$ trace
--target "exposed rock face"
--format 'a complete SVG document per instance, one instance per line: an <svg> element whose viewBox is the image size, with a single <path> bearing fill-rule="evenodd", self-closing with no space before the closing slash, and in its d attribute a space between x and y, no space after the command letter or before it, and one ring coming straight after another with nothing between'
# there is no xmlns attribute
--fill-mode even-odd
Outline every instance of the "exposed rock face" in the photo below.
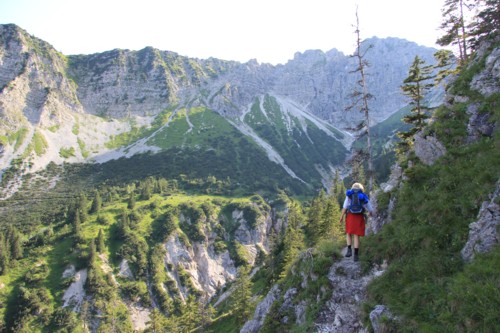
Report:
<svg viewBox="0 0 500 333"><path fill-rule="evenodd" d="M394 315L391 312L386 306L382 305L376 305L374 309L370 313L370 320L373 330L374 333L380 333L387 332L387 330L385 330L384 323L381 321L385 318L386 319L394 319Z"/></svg>
<svg viewBox="0 0 500 333"><path fill-rule="evenodd" d="M401 183L403 176L403 172L402 168L398 164L394 164L391 168L391 173L387 182L381 184L380 186L384 193L385 192L390 192L398 188Z"/></svg>
<svg viewBox="0 0 500 333"><path fill-rule="evenodd" d="M134 278L132 271L131 271L127 260L125 259L123 259L120 264L119 271L117 275L120 277L122 277L128 279L133 280Z"/></svg>
<svg viewBox="0 0 500 333"><path fill-rule="evenodd" d="M490 120L491 115L487 113L482 113L479 109L479 105L472 103L467 106L467 111L469 118L467 129L468 137L466 142L471 143L478 141L482 137L491 137L495 129L498 125Z"/></svg>
<svg viewBox="0 0 500 333"><path fill-rule="evenodd" d="M392 192L396 190L400 185L402 181L403 177L403 170L398 164L394 164L391 168L391 173L387 182L380 184L380 191L375 192L375 195L371 198L374 208L376 212L376 216L369 218L366 231L368 235L372 234L376 234L382 229L383 225L390 223L392 220L392 212L396 203L396 199L392 196L391 197L387 209L381 209L378 206L378 196L381 195L381 191L385 193Z"/></svg>
<svg viewBox="0 0 500 333"><path fill-rule="evenodd" d="M423 137L421 133L417 133L414 138L415 138L414 145L416 155L424 164L428 165L432 165L435 161L446 153L445 147L433 136L429 136Z"/></svg>
<svg viewBox="0 0 500 333"><path fill-rule="evenodd" d="M500 181L498 181L496 190L492 196L490 201L484 201L478 214L478 219L469 225L469 235L468 240L461 252L463 259L468 262L472 261L474 258L476 253L484 253L489 251L500 242L500 238L498 232L498 228L500 224L500 206L498 203L498 198L500 194Z"/></svg>
<svg viewBox="0 0 500 333"><path fill-rule="evenodd" d="M181 286L178 267L180 265L190 276L195 288L206 293L208 297L213 296L220 288L236 278L237 270L234 261L227 250L217 254L214 248L214 242L217 237L216 234L212 234L207 238L205 242L194 242L191 244L186 244L180 239L178 234L173 234L165 244L166 251L165 260L166 266L169 267L168 272L172 278L176 281L178 286ZM238 226L234 234L234 239L244 246L247 251L248 257L248 262L253 265L259 251L268 251L268 239L271 232L272 228L279 228L281 224L280 220L273 221L272 215L263 215L258 218L253 229L250 227L248 222L244 219L242 210L234 210L232 213L233 220ZM187 291L181 287L180 289L185 295ZM217 235L223 238L227 237L227 235Z"/></svg>
<svg viewBox="0 0 500 333"><path fill-rule="evenodd" d="M196 289L206 292L209 296L213 296L217 290L226 284L226 283L235 279L237 272L233 261L230 257L228 251L218 254L214 253L213 248L208 248L207 244L194 243L192 247L187 246L181 242L178 237L173 237L165 244L166 250L165 263L172 265L173 269L169 272L173 278L177 281L177 285L181 286L179 279L178 265L180 265L191 275L191 279ZM188 292L181 287L180 291Z"/></svg>
<svg viewBox="0 0 500 333"><path fill-rule="evenodd" d="M361 321L360 306L366 297L366 287L373 278L382 274L383 270L377 269L367 275L362 274L360 264L352 260L352 258L345 258L334 264L330 269L329 276L333 289L332 298L328 301L325 309L321 312L320 317L316 325L318 333L324 333L335 332L339 333L364 332L368 332Z"/></svg>
<svg viewBox="0 0 500 333"><path fill-rule="evenodd" d="M263 300L257 305L253 318L245 323L243 327L241 328L240 333L255 333L259 332L260 328L261 328L270 309L274 302L277 301L280 295L280 291L277 285L274 285Z"/></svg>
<svg viewBox="0 0 500 333"><path fill-rule="evenodd" d="M486 96L490 96L495 93L499 92L500 88L500 48L495 48L487 57L485 63L485 67L483 71L474 77L471 83L471 89L479 91L482 95ZM483 43L480 48L477 52L476 59L482 59L487 49L492 46L488 43Z"/></svg>
<svg viewBox="0 0 500 333"><path fill-rule="evenodd" d="M87 269L83 269L74 273L74 281L65 292L63 296L63 300L64 302L63 307L71 307L74 311L79 311L85 296L85 292L84 288L87 277ZM69 273L66 272L65 277Z"/></svg>
<svg viewBox="0 0 500 333"><path fill-rule="evenodd" d="M139 304L132 303L130 304L126 304L129 310L134 331L142 331L146 329L150 320L150 313L151 313L150 309L143 306Z"/></svg>

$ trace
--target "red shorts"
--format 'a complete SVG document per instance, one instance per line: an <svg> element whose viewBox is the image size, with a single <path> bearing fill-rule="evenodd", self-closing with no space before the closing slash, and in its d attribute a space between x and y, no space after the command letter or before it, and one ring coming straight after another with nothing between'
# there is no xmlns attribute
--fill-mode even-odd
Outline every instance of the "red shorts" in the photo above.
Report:
<svg viewBox="0 0 500 333"><path fill-rule="evenodd" d="M365 221L364 214L359 214L347 213L346 220L346 233L348 234L352 234L360 236L365 236Z"/></svg>

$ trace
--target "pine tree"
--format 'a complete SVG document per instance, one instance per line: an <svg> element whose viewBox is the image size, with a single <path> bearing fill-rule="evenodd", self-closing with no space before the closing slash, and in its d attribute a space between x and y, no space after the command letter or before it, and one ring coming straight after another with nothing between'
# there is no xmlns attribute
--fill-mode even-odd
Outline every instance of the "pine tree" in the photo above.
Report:
<svg viewBox="0 0 500 333"><path fill-rule="evenodd" d="M135 196L134 192L131 192L129 197L128 204L128 209L132 210L136 207L135 206L136 203Z"/></svg>
<svg viewBox="0 0 500 333"><path fill-rule="evenodd" d="M283 269L280 275L282 279L288 272L288 271L293 264L300 251L304 246L303 234L301 229L305 222L305 218L302 212L302 209L298 203L292 202L289 206L288 218L287 219L287 224L283 241L284 245L283 250ZM321 215L320 217L320 221L318 225L319 233L318 238L324 237L323 233L325 227L321 220Z"/></svg>
<svg viewBox="0 0 500 333"><path fill-rule="evenodd" d="M97 240L96 248L97 252L102 254L104 252L105 248L105 244L104 235L102 231L102 229L99 229Z"/></svg>
<svg viewBox="0 0 500 333"><path fill-rule="evenodd" d="M411 129L405 132L400 132L396 135L403 140L399 146L399 152L404 152L410 149L415 133L421 131L426 124L426 121L429 117L429 111L432 109L424 103L424 99L429 90L433 87L433 82L429 82L436 77L432 74L433 66L425 66L425 61L416 56L409 70L409 74L401 88L404 94L408 96L411 100L410 105L412 106L411 113L403 118L404 122L413 126Z"/></svg>
<svg viewBox="0 0 500 333"><path fill-rule="evenodd" d="M91 239L89 246L89 250L88 259L89 265L91 265L96 261L97 255L95 240L93 239Z"/></svg>
<svg viewBox="0 0 500 333"><path fill-rule="evenodd" d="M476 14L472 22L468 25L469 31L468 37L468 42L471 52L476 51L482 41L495 41L499 34L500 28L500 2L497 0L476 0L475 3ZM470 4L468 9L471 9Z"/></svg>
<svg viewBox="0 0 500 333"><path fill-rule="evenodd" d="M235 316L236 320L239 325L243 325L248 319L252 313L254 307L254 303L252 300L252 283L250 277L250 267L246 266L240 266L238 273L238 277L234 284L233 291L231 295L233 315Z"/></svg>
<svg viewBox="0 0 500 333"><path fill-rule="evenodd" d="M339 206L339 208L341 208L343 204L345 198L346 188L341 178L338 170L337 170L334 177L332 186L330 190L330 195L334 197L336 200Z"/></svg>
<svg viewBox="0 0 500 333"><path fill-rule="evenodd" d="M193 295L189 295L183 308L182 313L180 320L180 324L181 328L180 332L191 332L196 329L199 324L200 320L200 316L198 303L196 299Z"/></svg>
<svg viewBox="0 0 500 333"><path fill-rule="evenodd" d="M367 176L365 172L364 162L366 161L367 157L366 153L362 150L355 150L350 158L347 163L350 167L350 172L349 176L351 181L361 183L366 185Z"/></svg>
<svg viewBox="0 0 500 333"><path fill-rule="evenodd" d="M323 189L322 189L317 196L312 199L311 204L308 210L308 220L307 229L309 245L314 246L318 242L321 237L322 227L321 228L322 221L323 211L325 207L326 198L326 194Z"/></svg>
<svg viewBox="0 0 500 333"><path fill-rule="evenodd" d="M322 221L322 226L324 238L333 239L340 241L343 238L344 234L342 227L338 222L340 219L340 209L337 203L336 197L330 196L326 202L326 206L323 212Z"/></svg>
<svg viewBox="0 0 500 333"><path fill-rule="evenodd" d="M84 332L88 332L87 323L91 321L91 315L90 306L89 302L85 299L84 299L81 306L80 311L80 315Z"/></svg>
<svg viewBox="0 0 500 333"><path fill-rule="evenodd" d="M163 178L159 178L161 179L158 179L157 184L158 189L158 193L161 194L168 191L169 185L169 181Z"/></svg>
<svg viewBox="0 0 500 333"><path fill-rule="evenodd" d="M20 259L23 257L23 253L22 234L14 227L9 225L7 229L6 236L7 236L6 241L6 245L8 246L8 250L10 254L10 261Z"/></svg>
<svg viewBox="0 0 500 333"><path fill-rule="evenodd" d="M145 328L144 333L162 333L167 332L165 329L166 323L166 319L162 313L156 308L153 308L149 317L149 321L146 324L148 325L146 329Z"/></svg>
<svg viewBox="0 0 500 333"><path fill-rule="evenodd" d="M88 217L88 203L86 195L82 192L81 192L78 199L77 208L79 212L80 216L80 220L82 223L86 221Z"/></svg>
<svg viewBox="0 0 500 333"><path fill-rule="evenodd" d="M16 232L13 236L10 242L11 259L18 260L16 259L21 259L23 256L23 250L22 237L20 233Z"/></svg>
<svg viewBox="0 0 500 333"><path fill-rule="evenodd" d="M457 68L453 69L454 61L454 57L452 52L448 50L438 50L434 55L437 62L433 67L438 70L434 80L436 86L440 84L445 78L452 74L457 73Z"/></svg>
<svg viewBox="0 0 500 333"><path fill-rule="evenodd" d="M269 270L270 282L275 282L278 278L281 272L282 262L282 256L283 242L278 233L272 227L270 234L268 238L269 240L269 255L265 258L266 263L265 266Z"/></svg>
<svg viewBox="0 0 500 333"><path fill-rule="evenodd" d="M0 275L4 275L7 273L10 263L10 253L8 245L6 244L6 240L3 234L1 232L0 235Z"/></svg>
<svg viewBox="0 0 500 333"><path fill-rule="evenodd" d="M216 312L215 308L209 303L209 300L208 295L205 294L199 301L198 304L198 312L200 317L199 320L199 324L203 332L204 331L207 330L206 329L213 321L214 316Z"/></svg>
<svg viewBox="0 0 500 333"><path fill-rule="evenodd" d="M464 11L468 11L468 8L472 8L472 2L465 0L445 0L444 6L442 10L443 20L440 28L446 33L435 42L439 45L444 46L454 45L458 46L460 63L463 64L467 62L469 55L468 49L466 41L467 37L465 17Z"/></svg>
<svg viewBox="0 0 500 333"><path fill-rule="evenodd" d="M91 208L91 213L98 213L102 207L102 201L100 193L97 189L95 192L95 194Z"/></svg>
<svg viewBox="0 0 500 333"><path fill-rule="evenodd" d="M82 244L85 242L81 225L80 218L81 215L79 209L76 209L74 216L72 225L73 227L73 236L76 243L78 243Z"/></svg>

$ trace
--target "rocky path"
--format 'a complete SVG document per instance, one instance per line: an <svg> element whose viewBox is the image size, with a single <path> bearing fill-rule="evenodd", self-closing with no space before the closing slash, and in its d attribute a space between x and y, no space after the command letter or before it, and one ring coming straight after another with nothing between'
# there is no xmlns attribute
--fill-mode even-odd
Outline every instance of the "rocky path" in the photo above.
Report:
<svg viewBox="0 0 500 333"><path fill-rule="evenodd" d="M369 332L363 326L361 318L361 305L366 297L366 289L367 285L375 276L379 276L384 271L374 271L367 275L362 275L361 266L359 262L354 262L352 257L348 258L344 258L330 267L329 276L333 289L332 296L321 313L316 324L317 329L316 333L354 333Z"/></svg>

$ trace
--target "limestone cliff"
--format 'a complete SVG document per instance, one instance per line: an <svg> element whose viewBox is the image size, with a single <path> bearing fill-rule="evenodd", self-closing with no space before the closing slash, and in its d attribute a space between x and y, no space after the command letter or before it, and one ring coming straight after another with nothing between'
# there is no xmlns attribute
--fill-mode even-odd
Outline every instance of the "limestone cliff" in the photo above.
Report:
<svg viewBox="0 0 500 333"><path fill-rule="evenodd" d="M256 99L264 100L264 96L270 95L281 101L281 112L288 112L282 108L290 105L308 118L332 127L342 134L338 138L347 149L352 141L340 138L350 135L345 129L363 117L359 112L345 113L345 109L351 102L349 96L358 79L350 73L355 66L353 59L335 50L325 53L321 51L309 51L298 53L287 64L275 66L251 61L244 63L214 59L195 59L184 57L170 51L162 51L149 47L139 51L113 50L97 54L66 56L56 51L52 46L14 25L0 25L0 139L0 175L10 168L15 172L32 172L43 168L50 162L63 163L107 161L110 157L128 156L146 151L159 151L158 147L143 143L148 139L143 136L131 137L145 140L133 149L126 147L135 143L132 139L124 142L116 140L117 136L136 133L138 129L155 130L168 113L173 120L179 110L196 108L205 107L220 115L268 153L270 160L281 165L293 177L299 172L290 168L284 156L277 156L271 139L241 125ZM373 122L378 122L401 109L407 103L399 92L401 83L413 58L417 54L431 64L434 49L420 47L413 43L395 38L382 39L372 38L363 44L375 46L367 54L367 61L371 64L368 84L371 93L376 96L371 106ZM328 160L319 169L330 170L329 166L344 161L337 157L337 161ZM302 132L307 122L301 121L301 126L290 125ZM309 141L314 141L313 136L306 132ZM316 168L319 164L314 161L312 167Z"/></svg>

